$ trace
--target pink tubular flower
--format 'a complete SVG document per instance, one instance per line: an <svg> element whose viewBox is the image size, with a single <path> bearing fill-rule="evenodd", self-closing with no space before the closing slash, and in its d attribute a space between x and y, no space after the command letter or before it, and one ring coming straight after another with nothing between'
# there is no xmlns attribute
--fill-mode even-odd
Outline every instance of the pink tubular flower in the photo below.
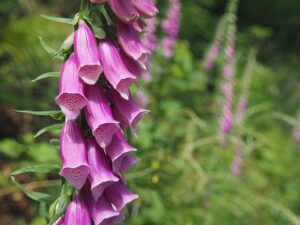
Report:
<svg viewBox="0 0 300 225"><path fill-rule="evenodd" d="M107 101L105 96L100 88L94 85L88 86L86 88L85 94L88 99L88 103L84 110L86 119L98 144L103 148L106 148L107 145L109 145L114 134L119 128L118 122L112 117L111 110L108 102Z"/></svg>
<svg viewBox="0 0 300 225"><path fill-rule="evenodd" d="M122 60L126 65L126 67L130 73L134 75L137 78L135 79L139 79L141 76L145 71L145 70L140 63L136 61L129 56L122 50L121 49L121 54Z"/></svg>
<svg viewBox="0 0 300 225"><path fill-rule="evenodd" d="M120 216L120 212L118 212L106 198L103 194L96 202L91 196L89 184L85 185L84 190L85 200L90 212L91 217L95 225L104 225L108 222Z"/></svg>
<svg viewBox="0 0 300 225"><path fill-rule="evenodd" d="M145 114L149 112L148 110L139 107L139 106L135 101L132 95L130 93L128 101L124 99L116 92L112 92L112 100L114 105L113 112L114 116L119 120L122 127L124 129L128 126L131 128L132 134L136 136L136 128L137 124Z"/></svg>
<svg viewBox="0 0 300 225"><path fill-rule="evenodd" d="M135 60L141 62L139 63L143 63L146 59L151 53L148 49L144 47L139 39L137 34L132 24L126 24L119 21L118 23L118 27L117 34L118 41L125 53L131 57Z"/></svg>
<svg viewBox="0 0 300 225"><path fill-rule="evenodd" d="M119 51L112 41L108 40L102 40L99 46L100 59L103 66L105 76L108 81L113 87L124 99L128 99L129 97L129 92L128 87L135 82L136 78L134 75L129 72L127 68L120 55Z"/></svg>
<svg viewBox="0 0 300 225"><path fill-rule="evenodd" d="M127 172L132 166L138 162L139 162L139 159L135 157L134 157L130 154L129 153L125 153L124 156L123 156L115 161L113 165L113 172L117 174L121 174Z"/></svg>
<svg viewBox="0 0 300 225"><path fill-rule="evenodd" d="M84 201L83 202L80 198L80 196L76 195L72 201L69 204L67 208L64 223L64 225L91 225L91 220L90 215Z"/></svg>
<svg viewBox="0 0 300 225"><path fill-rule="evenodd" d="M139 15L138 11L134 8L131 0L108 0L108 2L112 10L119 20L123 21L125 23L132 23L136 21L139 17Z"/></svg>
<svg viewBox="0 0 300 225"><path fill-rule="evenodd" d="M99 200L98 199L102 194L105 188L106 188L115 182L119 180L113 173L108 164L104 151L98 147L96 142L93 140L89 140L88 143L88 161L90 168L90 174L88 178L91 184L91 189L92 195L95 201Z"/></svg>
<svg viewBox="0 0 300 225"><path fill-rule="evenodd" d="M85 182L88 176L90 169L87 163L86 147L84 139L80 129L75 122L71 120L67 120L64 125L60 138L60 152L63 166L59 174L64 177L71 185L77 189L81 189Z"/></svg>
<svg viewBox="0 0 300 225"><path fill-rule="evenodd" d="M137 21L132 24L134 28L137 32L141 32L140 33L144 31L144 27L146 26L145 22L141 19L138 19Z"/></svg>
<svg viewBox="0 0 300 225"><path fill-rule="evenodd" d="M152 0L132 0L132 3L134 6L142 16L147 17L154 17L158 12L158 11L154 4Z"/></svg>
<svg viewBox="0 0 300 225"><path fill-rule="evenodd" d="M59 95L55 98L56 102L60 107L62 111L65 115L67 119L76 119L79 114L81 109L87 104L87 100L83 93L84 91L84 87L82 82L78 76L77 77L77 73L76 60L73 53L65 63L63 67L60 75L59 90Z"/></svg>
<svg viewBox="0 0 300 225"><path fill-rule="evenodd" d="M136 151L137 150L128 144L120 131L118 131L114 136L111 143L107 148L106 151L112 162L112 166L113 170L116 174L119 174L118 171L120 169L120 165L121 165L125 157L127 157L127 153L134 151Z"/></svg>
<svg viewBox="0 0 300 225"><path fill-rule="evenodd" d="M212 69L215 62L220 51L220 41L217 40L213 45L209 51L209 52L206 58L204 63L204 67L206 70L210 70Z"/></svg>
<svg viewBox="0 0 300 225"><path fill-rule="evenodd" d="M97 48L97 43L92 31L89 27L82 19L79 23L78 29L75 31L74 40L74 49L78 64L78 74L84 82L91 85L96 83L99 77L102 72L102 68L99 60L99 56Z"/></svg>
<svg viewBox="0 0 300 225"><path fill-rule="evenodd" d="M167 13L167 18L164 20L162 25L163 29L167 35L167 37L163 39L162 43L164 56L168 58L172 57L173 53L173 46L176 42L177 37L179 30L181 14L181 5L180 0L171 0L171 5Z"/></svg>
<svg viewBox="0 0 300 225"><path fill-rule="evenodd" d="M135 194L130 192L125 186L126 185L122 182L124 181L120 181L116 183L115 183L107 188L104 193L104 195L109 202L111 202L114 207L119 211L120 211L129 203L133 201L138 198L138 195Z"/></svg>

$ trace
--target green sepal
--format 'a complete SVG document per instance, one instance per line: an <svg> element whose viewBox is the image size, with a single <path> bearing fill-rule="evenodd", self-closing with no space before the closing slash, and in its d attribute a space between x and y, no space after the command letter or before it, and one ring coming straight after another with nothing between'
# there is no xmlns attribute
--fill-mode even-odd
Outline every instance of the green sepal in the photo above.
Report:
<svg viewBox="0 0 300 225"><path fill-rule="evenodd" d="M45 50L51 57L56 58L62 60L64 60L64 58L60 53L60 52L55 50L52 48L47 44L46 43L42 38L43 37L39 37L40 43L41 41L42 46Z"/></svg>
<svg viewBox="0 0 300 225"><path fill-rule="evenodd" d="M100 27L96 26L93 25L92 27L94 34L95 37L99 39L104 39L106 37L106 33L104 29Z"/></svg>

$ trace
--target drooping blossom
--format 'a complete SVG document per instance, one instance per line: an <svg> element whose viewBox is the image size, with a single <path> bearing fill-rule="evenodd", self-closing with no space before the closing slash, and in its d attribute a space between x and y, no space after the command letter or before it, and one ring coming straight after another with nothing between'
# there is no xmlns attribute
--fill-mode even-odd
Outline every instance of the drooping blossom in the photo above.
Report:
<svg viewBox="0 0 300 225"><path fill-rule="evenodd" d="M105 76L108 81L113 87L122 97L122 98L127 99L129 98L129 92L128 87L136 81L136 77L131 73L130 73L125 64L125 63L121 57L119 51L113 42L109 40L102 40L99 45L99 47L100 59L103 66Z"/></svg>
<svg viewBox="0 0 300 225"><path fill-rule="evenodd" d="M250 87L255 65L256 51L255 49L254 49L250 51L248 58L247 63L244 70L243 81L240 97L237 108L235 118L236 116L237 125L239 129L238 130L238 137L237 135L238 144L234 151L235 152L235 156L233 161L231 165L231 170L232 174L236 176L240 176L242 171L242 168L244 164L244 152L242 136L243 124L244 117L247 110L247 105L249 97Z"/></svg>
<svg viewBox="0 0 300 225"><path fill-rule="evenodd" d="M154 17L158 12L157 7L156 9L154 2L153 4L153 0L132 0L132 3L136 9L137 9L141 16L148 18Z"/></svg>
<svg viewBox="0 0 300 225"><path fill-rule="evenodd" d="M92 225L91 220L90 214L86 205L84 201L81 196L78 195L77 194L69 204L67 208L66 213L64 220L64 225Z"/></svg>
<svg viewBox="0 0 300 225"><path fill-rule="evenodd" d="M88 100L87 105L84 110L86 119L88 124L91 129L94 136L97 142L102 148L106 148L110 143L114 134L119 128L118 122L113 118L111 110L108 102L102 90L98 87L94 85L89 85L91 86L86 86L85 94Z"/></svg>
<svg viewBox="0 0 300 225"><path fill-rule="evenodd" d="M78 65L78 75L85 83L90 85L96 83L100 75L103 70L99 60L99 56L97 48L97 43L92 31L89 27L82 19L79 23L78 29L75 31L74 38L74 50Z"/></svg>
<svg viewBox="0 0 300 225"><path fill-rule="evenodd" d="M60 136L60 153L62 161L62 168L59 174L64 177L71 185L77 189L81 189L85 182L87 178L90 171L90 168L87 162L87 151L85 141L80 129L76 123L72 120L67 120L65 123Z"/></svg>
<svg viewBox="0 0 300 225"><path fill-rule="evenodd" d="M176 42L180 26L181 12L181 5L180 0L170 0L170 7L167 13L167 18L163 21L162 26L163 29L167 35L162 41L163 53L166 58L169 58L173 56L173 47Z"/></svg>
<svg viewBox="0 0 300 225"><path fill-rule="evenodd" d="M134 7L131 0L107 0L112 10L118 18L120 20L125 23L131 23L135 22L139 18L139 14L137 10Z"/></svg>
<svg viewBox="0 0 300 225"><path fill-rule="evenodd" d="M66 116L66 120L60 136L60 150L62 162L61 176L76 189L73 193L74 197L68 206L65 214L56 221L54 225L88 225L92 224L99 225L114 225L121 222L124 218L124 207L139 196L129 191L123 174L132 166L140 160L131 154L137 150L126 141L123 129L128 126L132 129L132 134L136 136L136 125L148 110L141 108L130 93L129 87L137 81L146 70L145 59L151 52L148 48L143 46L137 32L142 32L145 25L142 17L150 18L157 14L157 10L152 0L89 0L94 4L107 4L116 15L118 31L114 38L110 39L112 34L103 28L108 35L104 38L99 37L95 38L91 27L95 28L97 21L86 19L79 11L78 15L79 21L75 26L75 30L73 48L68 49L74 51L66 61L61 76L59 95L56 100ZM71 96L71 94L76 94L75 101ZM79 114L82 108L84 113ZM101 72L105 74L100 77Z"/></svg>
<svg viewBox="0 0 300 225"><path fill-rule="evenodd" d="M123 181L118 181L120 182L115 183L107 188L105 191L104 195L109 202L111 202L118 211L122 211L127 204L134 200L138 198L138 195L135 194L130 192L126 187Z"/></svg>
<svg viewBox="0 0 300 225"><path fill-rule="evenodd" d="M214 40L208 52L205 57L204 64L204 68L209 71L212 69L219 54L221 49L221 45L223 41L223 38L226 25L225 22L226 22L225 18L222 18L219 23L217 28Z"/></svg>
<svg viewBox="0 0 300 225"><path fill-rule="evenodd" d="M124 161L124 160L130 152L136 151L136 149L129 145L126 141L121 131L118 131L114 136L112 141L110 145L107 147L106 151L112 162L112 170L117 174L119 174L121 165Z"/></svg>
<svg viewBox="0 0 300 225"><path fill-rule="evenodd" d="M60 75L59 90L59 94L55 100L60 107L62 111L65 115L67 119L76 119L79 114L81 109L87 104L87 100L84 94L84 86L82 82L77 74L77 70L76 59L73 53L66 62L65 62Z"/></svg>
<svg viewBox="0 0 300 225"><path fill-rule="evenodd" d="M129 99L127 100L123 99L117 92L113 91L111 94L112 100L114 106L113 109L113 113L115 117L119 121L122 128L124 129L128 126L131 128L132 134L136 136L137 133L136 128L137 124L145 114L149 112L149 111L140 107L136 102L131 94L129 95Z"/></svg>
<svg viewBox="0 0 300 225"><path fill-rule="evenodd" d="M117 37L119 42L122 48L126 54L142 64L144 64L144 63L147 58L151 53L149 49L148 49L144 46L143 45L138 36L137 33L132 24L127 24L120 21L118 22Z"/></svg>
<svg viewBox="0 0 300 225"><path fill-rule="evenodd" d="M222 115L220 119L220 129L221 137L223 137L231 131L234 121L234 119L232 111L234 100L233 84L234 80L233 81L234 71L234 54L232 53L230 54L226 54L225 57L225 65L223 69L223 76L224 80L222 85L221 86L221 90L223 95L222 106ZM236 29L235 24L231 24L228 29L227 40L226 52L230 50L227 49L234 49L235 47L235 37Z"/></svg>
<svg viewBox="0 0 300 225"><path fill-rule="evenodd" d="M90 140L86 143L88 143L88 163L90 167L90 174L88 178L91 184L91 189L93 198L94 198L96 202L106 188L119 180L119 178L114 175L108 163L107 157L106 156L104 150L100 148L94 140ZM113 144L117 144L119 143L113 142L112 143Z"/></svg>

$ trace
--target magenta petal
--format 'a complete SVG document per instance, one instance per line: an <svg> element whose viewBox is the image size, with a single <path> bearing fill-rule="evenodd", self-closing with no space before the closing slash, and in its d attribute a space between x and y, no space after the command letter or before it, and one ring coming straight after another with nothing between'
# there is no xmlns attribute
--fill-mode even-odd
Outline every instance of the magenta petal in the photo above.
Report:
<svg viewBox="0 0 300 225"><path fill-rule="evenodd" d="M102 92L101 89L94 85L86 87L85 93L88 100L88 104L84 109L86 120L90 127L97 142L102 148L106 148L107 144L108 146L114 134L119 128L118 123L112 116L110 108L105 96Z"/></svg>
<svg viewBox="0 0 300 225"><path fill-rule="evenodd" d="M95 84L103 70L100 63L99 58L97 43L92 31L91 30L88 25L86 25L84 21L80 21L79 26L75 33L74 38L74 49L78 64L78 74L85 83L90 84Z"/></svg>
<svg viewBox="0 0 300 225"><path fill-rule="evenodd" d="M143 20L139 19L137 21L132 24L134 28L136 31L141 33L142 31L143 33L144 28L146 25L146 24Z"/></svg>
<svg viewBox="0 0 300 225"><path fill-rule="evenodd" d="M123 214L122 212L121 214L105 220L98 225L114 225L119 223L125 219L125 216Z"/></svg>
<svg viewBox="0 0 300 225"><path fill-rule="evenodd" d="M124 181L120 181L116 183L115 183L109 187L105 190L104 194L108 201L112 203L117 210L120 211L129 203L133 201L138 198L138 195L135 194L130 192L125 186L126 185L122 182Z"/></svg>
<svg viewBox="0 0 300 225"><path fill-rule="evenodd" d="M110 201L109 203L104 195L103 195L96 201L91 197L89 193L85 192L85 198L89 208L92 219L95 225L99 225L106 222L107 221L120 215L120 213L114 209L110 203Z"/></svg>
<svg viewBox="0 0 300 225"><path fill-rule="evenodd" d="M133 7L131 0L108 0L108 2L111 8L114 13L119 19L125 23L132 23L138 19L139 18L139 14L137 10Z"/></svg>
<svg viewBox="0 0 300 225"><path fill-rule="evenodd" d="M134 157L128 153L123 155L121 155L123 156L114 161L113 166L113 172L117 174L121 174L127 172L128 169L138 162L139 162L139 159L135 157Z"/></svg>
<svg viewBox="0 0 300 225"><path fill-rule="evenodd" d="M119 42L122 48L125 52L128 55L134 59L139 61L142 63L146 60L151 53L148 49L143 46L134 28L132 24L126 24L119 21L118 25L117 36Z"/></svg>
<svg viewBox="0 0 300 225"><path fill-rule="evenodd" d="M63 67L60 75L59 90L59 95L55 98L56 102L60 107L62 111L65 115L67 119L75 119L79 114L81 109L87 104L87 100L83 93L84 89L83 84L79 78L77 74L77 70L76 61L74 54L73 53L65 63Z"/></svg>
<svg viewBox="0 0 300 225"><path fill-rule="evenodd" d="M55 221L52 225L64 225L64 216L61 216L60 218Z"/></svg>
<svg viewBox="0 0 300 225"><path fill-rule="evenodd" d="M77 189L81 189L85 182L90 171L90 169L87 163L86 147L83 136L79 128L75 122L71 120L67 120L64 125L60 138L60 151L62 162L62 168L59 174L64 177L71 185Z"/></svg>
<svg viewBox="0 0 300 225"><path fill-rule="evenodd" d="M69 204L67 208L64 223L64 225L91 225L91 220L90 215L84 201L83 202L77 194L72 201Z"/></svg>
<svg viewBox="0 0 300 225"><path fill-rule="evenodd" d="M125 63L126 67L130 73L134 75L138 80L145 71L146 71L144 65L135 60L127 55L127 54L123 52L125 51L121 51L121 56L124 63Z"/></svg>
<svg viewBox="0 0 300 225"><path fill-rule="evenodd" d="M132 0L132 3L134 6L139 12L142 16L147 17L151 17L155 16L158 12L158 11L154 4L152 0Z"/></svg>
<svg viewBox="0 0 300 225"><path fill-rule="evenodd" d="M126 100L121 97L118 93L114 92L113 91L112 96L114 106L113 111L115 118L119 120L123 128L125 128L128 124L130 127L132 132L136 137L136 128L137 124L145 114L149 112L148 110L139 107L139 106L135 101L131 94L129 96L129 100Z"/></svg>
<svg viewBox="0 0 300 225"><path fill-rule="evenodd" d="M129 145L126 141L121 132L119 130L114 136L111 143L107 148L106 151L112 162L113 171L118 174L120 169L121 166L122 168L124 157L126 157L128 152L136 151L136 149Z"/></svg>
<svg viewBox="0 0 300 225"><path fill-rule="evenodd" d="M94 140L90 140L88 143L88 161L91 171L89 176L89 180L91 184L91 187L92 195L95 201L99 200L98 199L102 194L105 188L106 188L115 182L119 180L112 172L112 171L109 166L104 152L97 144Z"/></svg>
<svg viewBox="0 0 300 225"><path fill-rule="evenodd" d="M102 40L99 45L100 60L103 66L104 72L106 78L116 91L120 93L120 94L123 98L128 99L128 97L129 93L128 88L131 84L135 82L136 78L134 75L129 72L120 55L119 51L112 41L108 40Z"/></svg>

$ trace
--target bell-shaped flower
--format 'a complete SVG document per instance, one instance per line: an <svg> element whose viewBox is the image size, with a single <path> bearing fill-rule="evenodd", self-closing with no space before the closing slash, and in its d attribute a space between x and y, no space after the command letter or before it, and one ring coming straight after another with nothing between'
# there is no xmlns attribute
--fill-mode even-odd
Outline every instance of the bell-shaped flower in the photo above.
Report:
<svg viewBox="0 0 300 225"><path fill-rule="evenodd" d="M90 167L90 173L88 178L91 184L91 189L92 195L95 201L99 200L98 199L102 194L105 188L106 188L115 182L119 180L113 173L107 161L107 157L104 152L97 144L94 140L89 140L87 144L88 146L88 163Z"/></svg>
<svg viewBox="0 0 300 225"><path fill-rule="evenodd" d="M84 94L84 87L82 82L77 74L77 70L76 59L73 53L66 62L65 62L60 75L59 90L59 94L55 100L60 107L62 111L65 115L67 119L76 119L79 114L81 109L87 104L87 100Z"/></svg>
<svg viewBox="0 0 300 225"><path fill-rule="evenodd" d="M131 84L135 82L136 78L133 74L129 72L125 64L120 55L119 51L113 42L109 40L102 40L99 45L99 48L100 60L103 66L104 74L109 83L110 83L113 87L123 98L128 99L129 93L128 88Z"/></svg>
<svg viewBox="0 0 300 225"><path fill-rule="evenodd" d="M123 181L118 181L120 182L115 183L107 188L104 192L104 195L108 201L112 203L115 208L119 211L120 211L125 208L126 205L131 202L138 198L138 195L131 192L127 189Z"/></svg>
<svg viewBox="0 0 300 225"><path fill-rule="evenodd" d="M148 18L153 17L158 13L158 9L156 8L154 2L153 4L153 0L132 0L132 3L136 9L137 9L141 16L147 17Z"/></svg>
<svg viewBox="0 0 300 225"><path fill-rule="evenodd" d="M114 134L119 128L118 122L113 118L109 104L104 94L100 88L95 85L87 86L86 85L85 94L88 100L88 103L84 109L86 119L88 124L91 129L94 136L97 142L102 148L106 148L107 145L109 145Z"/></svg>
<svg viewBox="0 0 300 225"><path fill-rule="evenodd" d="M112 10L119 20L123 21L125 23L132 23L136 21L139 17L139 13L138 12L134 7L131 0L108 0L108 2Z"/></svg>
<svg viewBox="0 0 300 225"><path fill-rule="evenodd" d="M125 53L134 59L142 63L146 60L151 53L146 47L144 47L139 38L135 29L134 29L133 25L129 24L122 23L120 20L118 23L117 35L118 41Z"/></svg>
<svg viewBox="0 0 300 225"><path fill-rule="evenodd" d="M112 167L113 165L113 172L116 174L121 174L127 172L132 166L138 162L139 162L139 159L135 157L134 157L130 154L129 153L125 153L123 156L114 161Z"/></svg>
<svg viewBox="0 0 300 225"><path fill-rule="evenodd" d="M128 56L122 49L121 54L122 59L126 66L129 72L135 76L138 80L142 75L142 74L146 72L146 70L145 65L140 63L129 56Z"/></svg>
<svg viewBox="0 0 300 225"><path fill-rule="evenodd" d="M126 141L121 132L122 131L118 131L114 136L111 143L107 148L106 150L107 154L110 158L112 162L113 171L117 173L120 168L120 164L121 165L124 159L127 155L127 153L134 151L136 151L136 149L129 145Z"/></svg>
<svg viewBox="0 0 300 225"><path fill-rule="evenodd" d="M131 94L129 96L129 100L126 100L121 97L117 92L113 91L111 97L112 95L113 106L114 104L113 113L115 117L120 123L123 129L124 129L128 126L130 126L133 135L137 135L136 128L137 124L145 114L149 112L149 111L140 107L136 102Z"/></svg>
<svg viewBox="0 0 300 225"><path fill-rule="evenodd" d="M97 201L94 201L93 197L91 195L89 184L86 184L84 188L84 192L85 200L88 206L90 213L92 219L95 225L102 225L107 223L105 222L109 222L112 219L117 217L120 216L120 212L118 212L106 198L103 194Z"/></svg>
<svg viewBox="0 0 300 225"><path fill-rule="evenodd" d="M103 70L99 60L99 54L97 49L97 43L92 31L88 25L84 21L80 20L78 28L75 32L74 39L74 51L77 59L78 67L78 74L84 82L91 85L96 83L99 77Z"/></svg>
<svg viewBox="0 0 300 225"><path fill-rule="evenodd" d="M67 208L65 217L64 221L64 225L91 225L91 218L87 207L86 206L85 202L82 200L80 196L76 195L73 199L69 204Z"/></svg>
<svg viewBox="0 0 300 225"><path fill-rule="evenodd" d="M67 120L65 123L60 136L60 151L62 162L62 168L59 174L64 177L71 185L77 189L81 189L85 182L88 176L90 169L87 162L87 158L86 145L82 134L77 124L72 120Z"/></svg>

